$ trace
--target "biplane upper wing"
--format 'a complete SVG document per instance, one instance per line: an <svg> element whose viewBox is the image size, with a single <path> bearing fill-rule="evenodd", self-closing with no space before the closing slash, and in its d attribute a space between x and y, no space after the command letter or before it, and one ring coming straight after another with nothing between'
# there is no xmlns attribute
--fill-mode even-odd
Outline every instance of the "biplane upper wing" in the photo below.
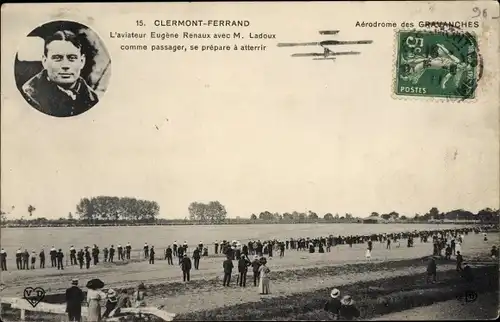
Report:
<svg viewBox="0 0 500 322"><path fill-rule="evenodd" d="M284 47L305 46L314 46L339 45L360 44L370 44L374 42L371 40L366 40L348 41L326 40L325 41L317 42L313 42L291 43L278 43L277 46L280 47Z"/></svg>
<svg viewBox="0 0 500 322"><path fill-rule="evenodd" d="M327 57L331 56L348 55L356 55L361 53L359 52L352 51L344 52L335 52L329 51L326 53L295 53L290 56L295 57Z"/></svg>
<svg viewBox="0 0 500 322"><path fill-rule="evenodd" d="M331 45L338 45L357 44L370 44L374 42L371 40L365 40L347 41L328 40L325 40L325 41L318 42L320 46Z"/></svg>
<svg viewBox="0 0 500 322"><path fill-rule="evenodd" d="M302 43L278 43L277 46L280 47L285 47L302 46L316 46L321 44L318 42L304 42Z"/></svg>
<svg viewBox="0 0 500 322"><path fill-rule="evenodd" d="M334 35L339 33L339 30L321 30L320 29L319 34L324 35Z"/></svg>

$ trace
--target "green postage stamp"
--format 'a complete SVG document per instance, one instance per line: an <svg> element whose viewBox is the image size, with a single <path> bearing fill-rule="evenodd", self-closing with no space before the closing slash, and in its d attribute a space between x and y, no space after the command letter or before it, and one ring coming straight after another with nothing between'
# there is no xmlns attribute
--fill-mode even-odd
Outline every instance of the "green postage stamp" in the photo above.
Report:
<svg viewBox="0 0 500 322"><path fill-rule="evenodd" d="M476 36L470 33L464 33L440 31L417 31L397 31L397 59L395 71L395 84L394 93L398 96L408 96L445 98L463 100L475 99L478 77L478 66L479 56Z"/></svg>

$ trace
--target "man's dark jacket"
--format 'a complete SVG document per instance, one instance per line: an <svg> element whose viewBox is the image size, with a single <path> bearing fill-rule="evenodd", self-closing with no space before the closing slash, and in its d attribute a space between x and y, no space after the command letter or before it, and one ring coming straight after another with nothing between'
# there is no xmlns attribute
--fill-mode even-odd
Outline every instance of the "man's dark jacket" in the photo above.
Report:
<svg viewBox="0 0 500 322"><path fill-rule="evenodd" d="M192 265L191 261L188 257L184 257L182 260L181 265L182 271L190 271L192 267Z"/></svg>
<svg viewBox="0 0 500 322"><path fill-rule="evenodd" d="M66 312L69 312L80 315L81 311L82 303L84 300L84 294L82 290L78 287L76 286L72 286L66 290L66 304L67 302Z"/></svg>
<svg viewBox="0 0 500 322"><path fill-rule="evenodd" d="M65 91L56 84L48 79L47 72L48 71L44 70L27 81L22 87L22 93L27 102L39 111L52 116L61 117L76 116L88 110L98 103L98 97L94 91L88 86L83 78L79 77L73 89Z"/></svg>
<svg viewBox="0 0 500 322"><path fill-rule="evenodd" d="M232 260L228 259L226 259L223 263L223 268L225 273L231 273L234 266Z"/></svg>

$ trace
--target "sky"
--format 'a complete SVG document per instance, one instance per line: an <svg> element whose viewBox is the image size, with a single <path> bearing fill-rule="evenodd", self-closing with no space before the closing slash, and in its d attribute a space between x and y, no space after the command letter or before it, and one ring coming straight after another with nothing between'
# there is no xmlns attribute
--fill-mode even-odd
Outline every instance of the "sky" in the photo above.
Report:
<svg viewBox="0 0 500 322"><path fill-rule="evenodd" d="M267 210L273 212L314 211L321 215L328 212L366 217L373 211L384 213L393 211L412 216L437 206L441 211L464 209L475 212L486 207L499 208L499 173L498 52L498 25L485 21L478 32L485 68L475 102L460 103L419 98L400 99L392 94L396 46L393 28L355 28L356 21L372 21L467 20L473 4L459 3L424 4L420 3L359 3L281 5L276 3L256 4L214 4L94 5L33 5L28 13L22 5L2 5L1 118L1 208L15 218L28 215L27 205L36 206L34 217L59 218L74 212L80 198L103 195L154 200L159 203L161 218L185 218L190 202L219 200L226 207L229 217L245 217ZM13 67L14 57L31 30L44 23L56 19L74 20L91 27L101 38L111 58L111 71L108 85L98 105L78 117L59 119L42 114L25 103L15 85ZM209 32L274 33L277 39L183 40L145 41L146 44L265 44L267 51L193 52L137 52L120 50L120 44L139 44L140 40L118 40L109 38L109 32ZM335 62L289 57L294 52L320 52L322 48L276 47L277 42L306 42L326 39L373 40L371 45L346 46L341 50L360 50L362 55L339 57ZM252 25L246 28L179 28L153 27L154 19L248 19ZM319 35L318 30L341 30L334 38ZM135 27L136 19L142 19L147 27Z"/></svg>

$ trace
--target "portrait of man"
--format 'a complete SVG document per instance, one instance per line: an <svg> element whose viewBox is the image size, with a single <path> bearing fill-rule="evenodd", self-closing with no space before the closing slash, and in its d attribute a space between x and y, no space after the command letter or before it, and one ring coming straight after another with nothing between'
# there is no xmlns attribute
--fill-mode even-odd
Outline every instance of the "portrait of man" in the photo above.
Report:
<svg viewBox="0 0 500 322"><path fill-rule="evenodd" d="M44 114L56 117L68 117L80 115L95 106L99 101L99 95L96 89L101 82L103 76L108 70L110 60L104 48L100 48L100 52L93 47L87 34L79 32L74 26L58 24L57 28L47 28L42 35L37 35L43 47L38 49L40 57L36 62L15 60L21 66L16 68L16 79L21 93L25 100L33 107ZM100 58L100 64L96 64L96 58ZM28 67L21 67L22 63L27 64ZM108 63L102 68L103 62ZM107 56L103 59L102 55Z"/></svg>

